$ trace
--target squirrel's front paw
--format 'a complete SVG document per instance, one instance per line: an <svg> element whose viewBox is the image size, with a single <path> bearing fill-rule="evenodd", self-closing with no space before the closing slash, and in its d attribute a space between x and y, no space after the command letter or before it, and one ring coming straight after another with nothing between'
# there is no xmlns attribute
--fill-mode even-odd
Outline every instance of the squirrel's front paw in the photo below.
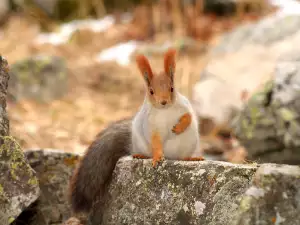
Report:
<svg viewBox="0 0 300 225"><path fill-rule="evenodd" d="M162 156L153 156L152 165L154 168L158 166L157 165L163 161L164 159L165 158L161 155Z"/></svg>
<svg viewBox="0 0 300 225"><path fill-rule="evenodd" d="M172 132L176 134L179 134L183 132L184 130L180 127L182 126L174 125L172 129Z"/></svg>
<svg viewBox="0 0 300 225"><path fill-rule="evenodd" d="M192 117L191 119L191 114L189 113L185 113L179 120L179 122L173 126L172 131L173 133L178 134L179 134L185 131L191 123Z"/></svg>

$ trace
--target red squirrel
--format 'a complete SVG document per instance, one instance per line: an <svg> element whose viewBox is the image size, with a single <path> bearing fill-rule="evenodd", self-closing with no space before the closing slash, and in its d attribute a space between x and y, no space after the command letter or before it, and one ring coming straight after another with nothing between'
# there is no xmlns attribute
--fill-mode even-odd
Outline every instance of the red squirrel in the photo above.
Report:
<svg viewBox="0 0 300 225"><path fill-rule="evenodd" d="M164 71L154 74L146 57L142 55L137 56L136 61L139 69L145 81L146 91L144 103L133 117L114 122L101 132L97 136L93 143L89 147L75 170L70 182L70 199L73 211L76 213L81 212L89 212L96 198L103 202L114 169L117 162L123 156L130 155L134 158L152 158L153 167L156 167L164 158L168 159L183 160L204 160L201 156L199 131L197 118L188 99L179 93L174 87L175 63L175 50L170 49L165 53L164 60Z"/></svg>

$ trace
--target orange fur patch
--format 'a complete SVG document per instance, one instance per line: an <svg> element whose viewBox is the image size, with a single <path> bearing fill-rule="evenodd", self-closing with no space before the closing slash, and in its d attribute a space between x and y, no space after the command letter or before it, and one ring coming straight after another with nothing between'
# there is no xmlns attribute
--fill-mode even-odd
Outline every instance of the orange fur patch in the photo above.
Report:
<svg viewBox="0 0 300 225"><path fill-rule="evenodd" d="M138 55L136 58L136 62L140 71L144 77L146 72L148 77L150 79L152 79L153 75L153 73L149 62L147 58L143 55Z"/></svg>
<svg viewBox="0 0 300 225"><path fill-rule="evenodd" d="M175 71L175 68L176 64L175 60L176 50L174 49L170 49L165 53L164 60L164 65L165 73L168 75L170 75L170 68L174 74Z"/></svg>
<svg viewBox="0 0 300 225"><path fill-rule="evenodd" d="M163 160L163 147L160 135L156 132L155 131L152 135L151 144L153 156L153 159L152 164L154 168L157 164L159 162Z"/></svg>
<svg viewBox="0 0 300 225"><path fill-rule="evenodd" d="M172 130L172 132L177 133L175 134L179 134L183 132L184 132L191 123L192 120L191 115L190 113L185 113L179 120L179 122L175 125L174 126Z"/></svg>

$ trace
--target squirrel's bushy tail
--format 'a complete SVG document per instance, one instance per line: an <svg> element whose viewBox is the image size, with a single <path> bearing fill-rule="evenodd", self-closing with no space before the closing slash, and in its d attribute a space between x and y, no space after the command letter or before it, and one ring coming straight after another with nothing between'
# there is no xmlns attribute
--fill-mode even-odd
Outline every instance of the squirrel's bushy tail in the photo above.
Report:
<svg viewBox="0 0 300 225"><path fill-rule="evenodd" d="M131 118L121 120L113 123L97 135L97 136L93 143L90 145L81 161L79 163L70 181L69 192L69 196L72 208L74 213L85 212L90 212L92 205L96 198L100 198L105 195L106 187L109 182L114 169L117 162L122 156L129 155L129 152L131 144Z"/></svg>

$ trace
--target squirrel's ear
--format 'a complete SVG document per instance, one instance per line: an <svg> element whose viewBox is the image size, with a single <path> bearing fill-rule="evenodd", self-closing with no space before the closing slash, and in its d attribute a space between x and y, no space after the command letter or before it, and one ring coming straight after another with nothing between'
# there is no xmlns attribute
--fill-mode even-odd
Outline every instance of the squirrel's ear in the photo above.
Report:
<svg viewBox="0 0 300 225"><path fill-rule="evenodd" d="M142 74L147 83L147 85L150 85L150 82L153 77L153 73L148 60L144 55L138 55L136 58L136 62L140 71Z"/></svg>
<svg viewBox="0 0 300 225"><path fill-rule="evenodd" d="M174 49L170 49L165 53L164 60L164 65L165 73L170 76L173 81L173 75L174 77L176 63L175 60L176 50Z"/></svg>

